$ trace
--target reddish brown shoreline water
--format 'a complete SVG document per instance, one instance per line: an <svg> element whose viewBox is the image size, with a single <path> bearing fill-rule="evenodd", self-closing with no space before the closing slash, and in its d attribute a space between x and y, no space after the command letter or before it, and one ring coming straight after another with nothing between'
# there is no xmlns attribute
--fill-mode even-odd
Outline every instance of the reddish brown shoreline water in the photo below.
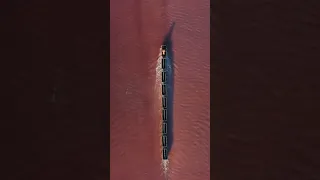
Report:
<svg viewBox="0 0 320 180"><path fill-rule="evenodd" d="M209 179L209 131L210 125L209 118L209 81L210 43L209 39L210 13L208 0L191 1L174 0L170 1L135 1L123 0L117 1L111 0L111 30L110 34L111 42L111 119L111 180L118 180L151 180L163 179L161 167L161 161L159 139L159 115L154 112L154 95L155 67L159 48L171 22L175 20L176 24L173 34L173 50L175 54L175 66L174 113L174 139L173 146L170 156L170 179L201 180Z"/></svg>

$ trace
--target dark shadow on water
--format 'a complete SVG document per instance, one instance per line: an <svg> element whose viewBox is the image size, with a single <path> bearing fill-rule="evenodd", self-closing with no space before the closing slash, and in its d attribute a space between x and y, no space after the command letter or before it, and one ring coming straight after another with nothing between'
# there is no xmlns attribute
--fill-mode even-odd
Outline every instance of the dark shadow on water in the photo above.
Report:
<svg viewBox="0 0 320 180"><path fill-rule="evenodd" d="M172 148L173 142L173 110L174 90L174 65L173 67L174 61L174 57L172 39L171 40L173 30L175 25L175 22L173 22L168 32L164 38L163 42L164 43L162 44L167 46L167 57L168 57L166 70L167 70L168 75L167 76L167 84L168 88L167 91L168 95L167 97L168 101L167 108L167 113L168 120L167 124L168 130L167 134L168 140L168 155L170 155L170 152ZM171 67L171 71L168 71L168 67Z"/></svg>

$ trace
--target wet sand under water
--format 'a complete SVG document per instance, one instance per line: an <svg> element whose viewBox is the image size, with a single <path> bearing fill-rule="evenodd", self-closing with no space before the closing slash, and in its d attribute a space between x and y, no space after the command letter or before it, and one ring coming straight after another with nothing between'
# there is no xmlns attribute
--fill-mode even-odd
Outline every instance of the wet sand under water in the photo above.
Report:
<svg viewBox="0 0 320 180"><path fill-rule="evenodd" d="M210 131L209 101L210 41L210 12L209 8L210 1L206 0L196 1L184 1L180 0L164 1L154 1L112 0L110 4L111 14L110 20L111 56L111 96L111 155L111 180L150 180L165 179L162 175L159 139L159 115L154 111L155 103L154 83L156 77L155 68L160 45L172 22L176 22L172 37L175 62L174 107L173 146L170 155L170 179L203 180L209 179L210 170L209 163L210 155L209 151Z"/></svg>

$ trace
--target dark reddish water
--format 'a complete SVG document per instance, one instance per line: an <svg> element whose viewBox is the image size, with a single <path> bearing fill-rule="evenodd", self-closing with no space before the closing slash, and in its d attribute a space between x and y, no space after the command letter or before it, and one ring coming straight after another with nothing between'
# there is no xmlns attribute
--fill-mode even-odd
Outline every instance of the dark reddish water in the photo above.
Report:
<svg viewBox="0 0 320 180"><path fill-rule="evenodd" d="M213 134L213 179L220 180L295 180L320 179L320 158L319 154L320 148L319 118L320 96L319 70L320 66L319 60L320 36L319 32L320 6L319 1L287 1L265 0L260 1L250 0L243 1L221 0L213 3L215 21L212 27L216 33L214 37L214 62L211 68L214 81L214 91L212 91L212 113L214 122L211 126Z"/></svg>
<svg viewBox="0 0 320 180"><path fill-rule="evenodd" d="M123 0L117 1L111 0L111 30L110 34L111 40L111 123L111 180L153 180L162 179L161 160L159 141L159 115L153 110L155 95L153 90L155 79L155 64L161 43L169 28L171 22L176 22L172 38L175 63L174 116L174 124L173 128L174 137L172 150L170 154L170 179L179 180L204 180L209 179L209 163L210 155L209 151L210 139L209 105L210 35L210 13L208 0L192 1L173 0L169 1L143 1Z"/></svg>
<svg viewBox="0 0 320 180"><path fill-rule="evenodd" d="M1 41L3 45L1 51L2 67L1 72L5 73L3 84L1 101L6 109L3 111L1 130L2 153L1 160L4 166L0 179L7 180L20 180L24 179L35 180L99 180L108 178L108 169L107 127L109 103L107 97L108 87L108 77L106 73L108 66L107 43L108 21L106 14L108 6L106 0L102 3L96 2L65 1L29 0L16 0L12 1L1 1Z"/></svg>

